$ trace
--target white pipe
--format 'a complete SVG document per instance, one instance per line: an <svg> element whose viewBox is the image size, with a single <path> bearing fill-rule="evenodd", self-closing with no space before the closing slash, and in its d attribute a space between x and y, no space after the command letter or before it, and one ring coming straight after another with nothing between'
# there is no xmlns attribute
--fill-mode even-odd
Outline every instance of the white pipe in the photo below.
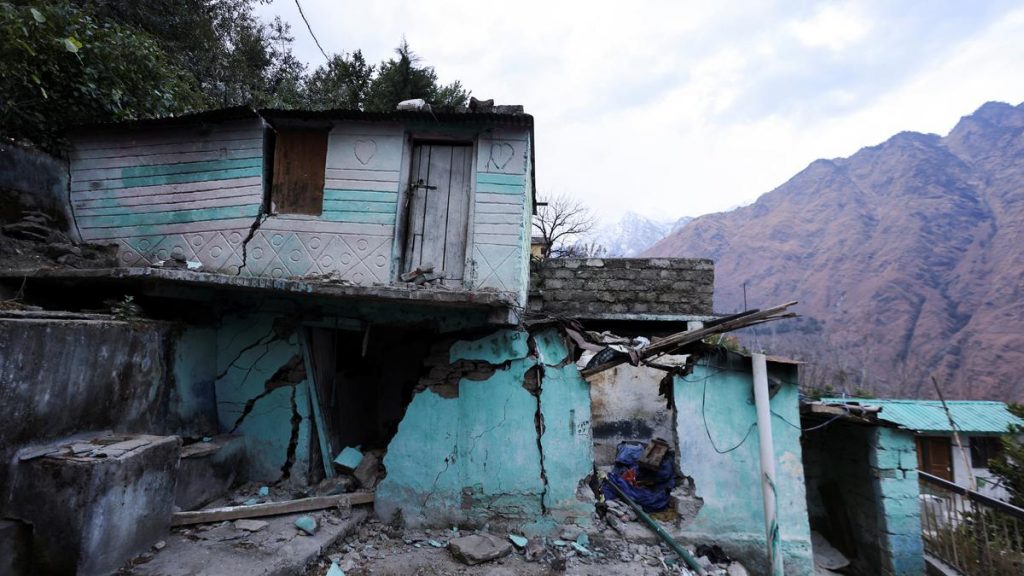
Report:
<svg viewBox="0 0 1024 576"><path fill-rule="evenodd" d="M777 518L777 504L775 460L772 433L771 410L768 383L766 359L765 354L753 353L751 357L753 378L753 387L756 411L760 453L761 480L763 499L767 550L772 576L780 576L784 575L781 551L781 540Z"/></svg>

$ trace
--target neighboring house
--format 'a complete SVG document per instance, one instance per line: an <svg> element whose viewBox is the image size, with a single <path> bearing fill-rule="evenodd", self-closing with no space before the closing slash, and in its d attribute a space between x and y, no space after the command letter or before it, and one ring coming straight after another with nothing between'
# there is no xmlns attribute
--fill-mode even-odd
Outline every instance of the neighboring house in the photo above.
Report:
<svg viewBox="0 0 1024 576"><path fill-rule="evenodd" d="M1005 403L996 401L967 401L955 400L945 401L950 413L948 417L942 402L933 400L824 398L823 403L837 404L853 402L881 408L878 419L914 432L917 455L917 469L968 488L972 475L976 482L978 492L1005 501L1008 495L988 469L988 461L1001 453L1000 436L1005 435L1011 424L1024 425L1024 421L1012 414ZM963 452L957 447L950 421L951 416L962 443Z"/></svg>

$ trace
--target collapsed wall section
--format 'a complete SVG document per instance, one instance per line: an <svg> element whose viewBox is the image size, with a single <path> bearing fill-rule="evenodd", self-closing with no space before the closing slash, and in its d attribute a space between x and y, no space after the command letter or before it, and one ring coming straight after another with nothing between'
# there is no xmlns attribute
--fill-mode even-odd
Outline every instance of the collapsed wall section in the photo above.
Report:
<svg viewBox="0 0 1024 576"><path fill-rule="evenodd" d="M376 512L386 519L400 512L407 525L485 524L513 526L539 531L564 521L586 522L590 506L576 499L577 486L592 470L588 390L571 361L569 349L559 332L550 329L535 335L520 330L502 330L476 340L455 342L449 349L449 362L455 372L463 362L486 362L494 371L485 377L459 378L457 388L430 386L414 396L383 461L388 473L376 492Z"/></svg>

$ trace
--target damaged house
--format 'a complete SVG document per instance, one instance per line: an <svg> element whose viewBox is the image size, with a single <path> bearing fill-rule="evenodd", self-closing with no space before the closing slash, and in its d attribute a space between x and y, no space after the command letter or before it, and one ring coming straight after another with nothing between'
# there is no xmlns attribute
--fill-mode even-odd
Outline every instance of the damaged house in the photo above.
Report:
<svg viewBox="0 0 1024 576"><path fill-rule="evenodd" d="M169 526L201 521L202 508L242 482L256 482L316 498L325 484L345 504L371 503L377 518L407 526L505 527L530 535L553 535L566 526L595 530L596 469L613 465L621 440L662 441L673 483L674 536L717 545L759 573L768 573L765 549L772 549L789 574L813 573L798 425L796 364L768 358L763 399L778 421L770 428L757 412L752 391L758 359L703 344L703 337L783 316L784 308L722 318L711 314L712 264L705 260L549 260L530 267L530 220L535 203L533 119L518 107L496 107L489 112L307 112L235 108L172 118L79 128L71 133L67 164L47 160L45 184L37 172L5 174L4 193L23 205L22 221L2 227L7 239L0 279L0 548L13 573L109 573L165 536ZM631 379L643 390L633 402L659 406L660 420L645 424L621 408L622 382ZM764 492L761 429L772 429L768 448L778 490ZM621 349L597 335L604 331L628 338ZM274 506L266 492L245 505ZM140 573L159 573L157 562L139 567ZM33 205L41 187L50 204ZM767 527L762 502L773 501Z"/></svg>

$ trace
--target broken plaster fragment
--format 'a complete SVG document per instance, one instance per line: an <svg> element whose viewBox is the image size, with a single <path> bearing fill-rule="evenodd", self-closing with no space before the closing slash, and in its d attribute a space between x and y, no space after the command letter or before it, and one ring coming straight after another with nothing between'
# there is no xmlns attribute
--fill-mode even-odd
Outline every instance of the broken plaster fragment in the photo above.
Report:
<svg viewBox="0 0 1024 576"><path fill-rule="evenodd" d="M449 549L454 557L468 565L474 565L504 557L511 553L512 545L505 540L489 534L473 534L453 539L449 543Z"/></svg>
<svg viewBox="0 0 1024 576"><path fill-rule="evenodd" d="M296 519L294 523L297 528L306 534L310 536L314 535L318 528L317 520L311 516L305 515Z"/></svg>
<svg viewBox="0 0 1024 576"><path fill-rule="evenodd" d="M529 541L526 537L514 534L509 534L508 536L510 541L519 549L522 549L526 547Z"/></svg>
<svg viewBox="0 0 1024 576"><path fill-rule="evenodd" d="M363 459L363 454L357 447L345 447L338 455L333 462L344 471L348 472L352 472L359 466Z"/></svg>
<svg viewBox="0 0 1024 576"><path fill-rule="evenodd" d="M259 520L243 519L239 519L234 522L234 528L248 532L257 532L268 526L268 522Z"/></svg>

